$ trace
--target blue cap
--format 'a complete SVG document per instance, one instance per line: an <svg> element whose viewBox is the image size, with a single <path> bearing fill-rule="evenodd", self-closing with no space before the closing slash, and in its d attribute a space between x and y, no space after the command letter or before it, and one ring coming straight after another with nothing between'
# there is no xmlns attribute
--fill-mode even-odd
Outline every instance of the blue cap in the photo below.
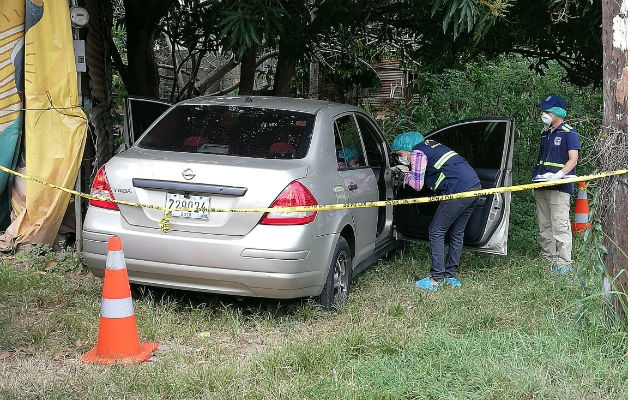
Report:
<svg viewBox="0 0 630 400"><path fill-rule="evenodd" d="M392 149L395 151L406 151L411 152L416 145L424 141L424 137L421 133L417 132L407 132L397 135L394 139L392 145Z"/></svg>
<svg viewBox="0 0 630 400"><path fill-rule="evenodd" d="M560 108L564 110L566 110L566 104L564 100L560 97L555 95L550 95L542 102L536 105L544 111L547 111L553 108Z"/></svg>
<svg viewBox="0 0 630 400"><path fill-rule="evenodd" d="M358 158L359 154L355 148L351 146L349 146L344 148L338 152L338 158L346 161L347 162L351 161Z"/></svg>

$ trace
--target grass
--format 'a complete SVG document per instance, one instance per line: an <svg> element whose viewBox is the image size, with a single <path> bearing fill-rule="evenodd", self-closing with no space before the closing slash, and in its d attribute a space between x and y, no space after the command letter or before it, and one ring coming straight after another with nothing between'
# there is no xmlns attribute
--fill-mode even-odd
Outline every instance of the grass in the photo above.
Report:
<svg viewBox="0 0 630 400"><path fill-rule="evenodd" d="M45 399L114 398L137 399L330 399L627 399L627 336L598 323L599 318L591 318L587 324L572 317L581 288L567 276L550 276L543 262L538 258L535 243L526 235L515 235L508 258L464 251L459 276L465 287L430 293L416 291L411 283L429 270L429 249L425 244L412 245L377 263L353 281L354 290L347 306L333 312L322 312L307 301L246 300L180 291L134 287L134 303L141 341L159 341L160 348L151 360L143 365L102 367L79 363L77 358L96 344L102 281L81 270L77 257L70 253L57 258L57 265L50 267L54 256L44 251L5 257L0 266L0 399L40 398ZM531 219L515 217L515 229L531 224ZM601 308L594 301L589 311L596 316Z"/></svg>

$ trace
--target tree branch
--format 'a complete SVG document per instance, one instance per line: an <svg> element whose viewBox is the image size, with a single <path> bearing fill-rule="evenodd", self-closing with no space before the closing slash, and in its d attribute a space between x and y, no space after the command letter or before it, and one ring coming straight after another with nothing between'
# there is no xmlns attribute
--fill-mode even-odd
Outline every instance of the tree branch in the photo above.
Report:
<svg viewBox="0 0 630 400"><path fill-rule="evenodd" d="M115 44L111 35L107 35L108 37L110 53L111 58L114 65L118 71L125 87L129 87L129 75L127 66L125 65Z"/></svg>

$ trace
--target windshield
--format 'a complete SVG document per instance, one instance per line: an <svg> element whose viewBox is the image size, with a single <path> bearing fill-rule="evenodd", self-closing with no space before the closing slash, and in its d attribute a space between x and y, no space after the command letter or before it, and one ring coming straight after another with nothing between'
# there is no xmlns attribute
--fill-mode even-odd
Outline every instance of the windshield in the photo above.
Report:
<svg viewBox="0 0 630 400"><path fill-rule="evenodd" d="M305 157L311 140L315 115L290 111L258 108L196 105L182 105L174 108L151 128L139 142L139 147L147 149L181 152L200 153L259 158L299 159Z"/></svg>

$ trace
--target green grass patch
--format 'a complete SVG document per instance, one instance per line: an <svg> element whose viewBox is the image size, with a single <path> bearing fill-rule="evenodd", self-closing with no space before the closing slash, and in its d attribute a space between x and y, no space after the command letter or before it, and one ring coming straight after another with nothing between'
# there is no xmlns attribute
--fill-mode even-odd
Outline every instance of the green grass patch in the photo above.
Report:
<svg viewBox="0 0 630 400"><path fill-rule="evenodd" d="M134 303L141 341L157 340L161 346L152 360L142 365L103 367L83 364L76 360L95 344L99 314L101 281L78 268L45 270L50 261L47 257L24 256L4 258L0 267L0 397L10 399L124 398L133 399L194 398L239 399L318 398L363 399L524 399L547 398L627 399L627 336L598 323L599 318L590 318L588 323L573 317L581 289L570 277L550 276L531 243L516 243L512 238L509 258L465 251L458 275L465 287L444 289L436 293L423 293L413 288L412 281L428 273L430 249L422 244L408 247L377 263L353 281L354 290L348 304L335 312L322 312L306 300L285 301L237 298L134 286ZM594 317L602 309L594 304L591 311ZM521 224L532 223L526 217Z"/></svg>

